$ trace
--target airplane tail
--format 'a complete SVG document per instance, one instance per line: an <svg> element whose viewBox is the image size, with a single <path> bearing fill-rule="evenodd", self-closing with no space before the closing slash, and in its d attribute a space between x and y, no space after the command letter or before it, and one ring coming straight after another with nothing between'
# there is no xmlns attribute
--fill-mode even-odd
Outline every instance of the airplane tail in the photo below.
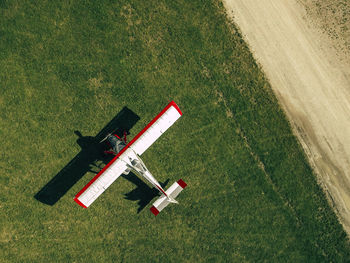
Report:
<svg viewBox="0 0 350 263"><path fill-rule="evenodd" d="M173 184L165 191L166 195L162 194L153 204L153 205L150 209L151 212L156 216L170 203L178 203L175 199L179 194L187 185L181 178L180 180L179 180Z"/></svg>

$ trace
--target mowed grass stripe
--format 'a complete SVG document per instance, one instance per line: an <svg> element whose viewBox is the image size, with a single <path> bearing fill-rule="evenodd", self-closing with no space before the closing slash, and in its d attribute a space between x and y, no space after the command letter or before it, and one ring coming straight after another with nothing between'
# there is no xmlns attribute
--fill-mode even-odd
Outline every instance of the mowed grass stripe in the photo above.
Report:
<svg viewBox="0 0 350 263"><path fill-rule="evenodd" d="M1 3L0 30L0 87L1 181L1 249L0 260L6 262L160 262L218 262L267 261L299 262L346 261L349 257L349 245L345 234L317 184L313 174L267 82L235 27L227 22L220 1L129 1L121 3L112 1L75 1L22 3L13 1ZM89 209L80 209L71 199L95 174L87 173L54 207L46 206L32 197L80 151L74 131L79 130L86 136L93 136L126 105L142 118L131 131L130 138L143 128L172 98L177 102L185 115L143 155L144 162L160 181L170 179L169 184L182 177L189 185L178 198L180 205L169 206L155 219L146 208L137 215L138 203L124 199L125 194L135 189L135 185L120 177Z"/></svg>

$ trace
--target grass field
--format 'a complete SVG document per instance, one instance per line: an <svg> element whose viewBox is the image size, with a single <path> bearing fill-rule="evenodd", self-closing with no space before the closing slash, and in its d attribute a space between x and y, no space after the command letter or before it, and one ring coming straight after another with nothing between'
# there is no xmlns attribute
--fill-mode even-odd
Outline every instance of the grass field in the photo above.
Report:
<svg viewBox="0 0 350 263"><path fill-rule="evenodd" d="M229 24L218 1L161 1L36 1L23 3L19 1L0 1L0 129L1 141L0 162L1 172L0 211L0 262L350 262L349 243L342 228L327 202L266 80L234 25ZM159 181L183 179L189 185L178 198L180 205L171 205L155 218L148 210L149 206L137 213L138 203L124 198L125 194L135 189L135 185L120 177L89 209L83 209L73 202L73 197L95 174L89 172L77 183L53 206L41 204L33 196L64 167L80 150L74 130L78 130L85 136L93 136L126 105L141 117L132 130L131 137L136 134L173 98L183 111L183 117L154 144L143 156L143 160Z"/></svg>

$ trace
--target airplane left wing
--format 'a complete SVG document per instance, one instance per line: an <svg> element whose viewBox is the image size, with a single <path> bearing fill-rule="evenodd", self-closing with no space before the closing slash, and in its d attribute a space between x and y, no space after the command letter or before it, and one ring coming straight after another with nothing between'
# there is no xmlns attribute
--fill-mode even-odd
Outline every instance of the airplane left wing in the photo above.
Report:
<svg viewBox="0 0 350 263"><path fill-rule="evenodd" d="M82 207L86 208L90 205L110 186L127 168L127 164L121 159L114 159L104 167L85 187L75 196L74 200Z"/></svg>

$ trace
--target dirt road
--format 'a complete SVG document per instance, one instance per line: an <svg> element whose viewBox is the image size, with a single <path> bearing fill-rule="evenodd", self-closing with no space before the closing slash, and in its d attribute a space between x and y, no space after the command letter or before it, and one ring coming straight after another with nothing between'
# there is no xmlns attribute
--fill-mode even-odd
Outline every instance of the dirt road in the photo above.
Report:
<svg viewBox="0 0 350 263"><path fill-rule="evenodd" d="M335 208L346 231L350 236L350 61L341 57L328 45L326 34L321 34L308 25L306 9L295 0L282 1L278 0L223 0L228 13L241 30L255 57L269 79L273 89L292 124L293 129L305 150L322 186L328 194L331 204Z"/></svg>

